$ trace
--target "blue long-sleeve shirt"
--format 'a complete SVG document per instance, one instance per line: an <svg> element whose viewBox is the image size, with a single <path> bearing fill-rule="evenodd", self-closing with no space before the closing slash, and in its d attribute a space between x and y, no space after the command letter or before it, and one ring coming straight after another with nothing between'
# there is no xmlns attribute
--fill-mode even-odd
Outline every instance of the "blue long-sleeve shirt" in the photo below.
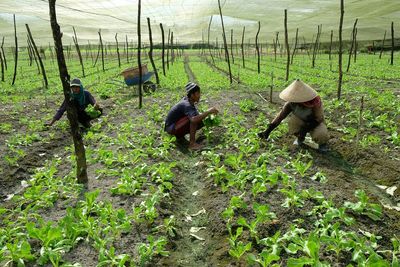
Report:
<svg viewBox="0 0 400 267"><path fill-rule="evenodd" d="M96 102L94 98L90 92L85 90L84 91L85 97L85 101L84 105L78 105L78 112L80 112L84 111L89 104L94 105L95 105ZM62 104L58 110L53 118L54 120L58 120L62 117L66 110L66 103L65 98Z"/></svg>

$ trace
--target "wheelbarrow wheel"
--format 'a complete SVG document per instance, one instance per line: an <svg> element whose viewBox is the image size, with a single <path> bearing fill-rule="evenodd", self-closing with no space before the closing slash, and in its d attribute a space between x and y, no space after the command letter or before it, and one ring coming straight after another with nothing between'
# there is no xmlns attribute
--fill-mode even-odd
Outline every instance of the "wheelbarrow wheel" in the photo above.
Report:
<svg viewBox="0 0 400 267"><path fill-rule="evenodd" d="M154 84L154 83L150 81L147 81L143 83L143 91L146 93L154 92L156 89L156 84Z"/></svg>

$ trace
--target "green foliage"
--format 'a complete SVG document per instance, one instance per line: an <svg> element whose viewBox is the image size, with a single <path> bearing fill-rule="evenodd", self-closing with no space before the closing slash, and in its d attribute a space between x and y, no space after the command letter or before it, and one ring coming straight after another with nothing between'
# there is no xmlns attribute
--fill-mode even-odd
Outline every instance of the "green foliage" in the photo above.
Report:
<svg viewBox="0 0 400 267"><path fill-rule="evenodd" d="M240 100L239 105L241 111L247 113L251 111L256 109L257 107L254 101L253 101L249 99L242 99L244 100Z"/></svg>
<svg viewBox="0 0 400 267"><path fill-rule="evenodd" d="M375 221L379 220L382 216L382 208L379 204L375 204L369 203L369 199L364 190L356 190L355 192L355 196L357 197L359 201L355 203L349 202L345 202L344 206L352 210L357 213L365 215Z"/></svg>
<svg viewBox="0 0 400 267"><path fill-rule="evenodd" d="M96 118L100 116L101 114L101 112L99 110L95 109L96 108L92 105L90 104L85 108L85 112L92 118Z"/></svg>

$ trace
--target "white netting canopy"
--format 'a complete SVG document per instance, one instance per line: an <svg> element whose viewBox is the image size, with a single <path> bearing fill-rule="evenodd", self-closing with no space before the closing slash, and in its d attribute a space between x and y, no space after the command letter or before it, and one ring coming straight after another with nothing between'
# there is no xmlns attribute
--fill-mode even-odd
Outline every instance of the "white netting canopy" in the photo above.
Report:
<svg viewBox="0 0 400 267"><path fill-rule="evenodd" d="M246 41L254 42L255 35L258 27L258 21L261 22L260 40L270 42L277 32L281 32L283 39L284 24L283 26L284 9L288 9L288 22L289 34L292 39L297 27L300 35L310 39L316 34L318 25L322 25L322 40L330 38L330 30L334 30L336 37L338 29L340 0L255 0L251 1L235 0L221 0L222 8L227 35L233 28L234 34L234 39L240 41L243 27L246 27ZM130 40L135 41L137 34L138 1L128 0L57 0L56 5L58 21L65 35L64 43L72 42L73 26L76 30L80 43L88 40L97 41L99 28L106 42L114 42L114 37L117 32L120 40L125 40L127 35ZM160 23L162 23L166 32L173 31L175 39L180 43L191 43L201 41L203 36L207 41L207 29L212 15L210 39L214 41L218 38L222 41L222 31L217 0L143 0L142 5L141 26L143 35L142 40L147 43L148 35L147 16L151 21L154 41L159 43L161 38ZM25 23L29 24L34 38L40 44L46 44L52 41L49 18L49 8L47 0L0 0L0 39L4 36L6 45L12 45L14 41L13 14L16 14L17 28L17 33L19 40L26 40L26 33ZM384 31L390 29L391 21L398 22L400 17L400 0L345 0L344 38L349 39L350 32L355 19L358 18L358 40L381 39Z"/></svg>

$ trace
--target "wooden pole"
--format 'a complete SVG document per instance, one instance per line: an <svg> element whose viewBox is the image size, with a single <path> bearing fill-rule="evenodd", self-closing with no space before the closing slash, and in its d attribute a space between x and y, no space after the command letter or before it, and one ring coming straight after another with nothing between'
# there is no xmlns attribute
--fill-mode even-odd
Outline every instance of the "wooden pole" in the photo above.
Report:
<svg viewBox="0 0 400 267"><path fill-rule="evenodd" d="M36 54L34 51L33 46L32 48L31 38L30 40L29 35L27 35L28 45L34 60L37 67L38 74L40 74L40 68Z"/></svg>
<svg viewBox="0 0 400 267"><path fill-rule="evenodd" d="M120 54L119 50L118 35L117 37L118 33L115 34L116 46L116 51L118 59L118 65L120 69L121 66Z"/></svg>
<svg viewBox="0 0 400 267"><path fill-rule="evenodd" d="M171 32L169 28L168 32L167 43L167 55L166 57L167 61L166 59L167 63L167 68L169 71L169 58L170 44L170 40Z"/></svg>
<svg viewBox="0 0 400 267"><path fill-rule="evenodd" d="M208 48L213 64L215 65L213 54L211 50L210 41L210 29L212 21L213 16L211 16L210 19L208 27Z"/></svg>
<svg viewBox="0 0 400 267"><path fill-rule="evenodd" d="M364 96L362 96L361 101L359 113L359 120L357 129L356 140L355 147L356 145L355 154L356 155L358 154L359 146L360 133L362 125L362 117L364 106Z"/></svg>
<svg viewBox="0 0 400 267"><path fill-rule="evenodd" d="M2 52L0 49L0 57L1 73L1 81L4 82L4 72L5 72L4 68L4 64Z"/></svg>
<svg viewBox="0 0 400 267"><path fill-rule="evenodd" d="M242 62L243 68L245 68L245 60L244 49L244 45L245 31L245 27L244 25L242 35L241 46Z"/></svg>
<svg viewBox="0 0 400 267"><path fill-rule="evenodd" d="M276 32L276 37L274 41L274 60L276 63L277 57L277 47L279 35L279 32Z"/></svg>
<svg viewBox="0 0 400 267"><path fill-rule="evenodd" d="M223 34L224 45L225 49L225 54L227 59L229 74L230 82L232 85L233 81L231 69L229 57L229 55L226 38L225 29L223 19L222 10L220 0L218 0L219 9L222 26Z"/></svg>
<svg viewBox="0 0 400 267"><path fill-rule="evenodd" d="M272 70L271 74L271 78L270 93L270 102L273 103L273 98L272 100L273 96L274 80L274 75Z"/></svg>
<svg viewBox="0 0 400 267"><path fill-rule="evenodd" d="M175 57L174 50L173 35L173 31L171 31L171 43L170 41L171 47L171 64L173 65Z"/></svg>
<svg viewBox="0 0 400 267"><path fill-rule="evenodd" d="M333 30L331 30L330 40L329 53L329 60L331 60L332 49L333 37Z"/></svg>
<svg viewBox="0 0 400 267"><path fill-rule="evenodd" d="M391 49L392 47L391 52L391 57L390 64L393 65L394 59L394 23L392 20L391 27Z"/></svg>
<svg viewBox="0 0 400 267"><path fill-rule="evenodd" d="M286 75L285 80L288 81L289 77L290 59L290 53L288 37L287 20L287 9L285 9L284 12L284 18L285 36L285 40L287 56L286 73Z"/></svg>
<svg viewBox="0 0 400 267"><path fill-rule="evenodd" d="M259 74L261 70L260 69L260 51L259 49L258 38L260 30L260 21L258 21L258 29L256 35L255 41L257 56L257 68Z"/></svg>
<svg viewBox="0 0 400 267"><path fill-rule="evenodd" d="M82 70L82 74L84 78L85 76L85 74L84 65L80 49L76 33L74 26L73 29L74 35L75 37L73 38L75 45L78 55Z"/></svg>
<svg viewBox="0 0 400 267"><path fill-rule="evenodd" d="M48 82L44 65L38 50L33 38L29 27L28 24L25 24L29 37L30 41L38 59L40 66L43 77L44 82L46 90L48 87Z"/></svg>
<svg viewBox="0 0 400 267"><path fill-rule="evenodd" d="M297 49L298 37L298 28L296 28L295 43L294 48L292 54L291 60L291 64L293 64L293 61L295 53Z"/></svg>
<svg viewBox="0 0 400 267"><path fill-rule="evenodd" d="M356 27L358 20L358 18L357 18L354 23L352 31L351 40L351 46L350 46L348 62L346 72L348 72L350 67L352 53L354 48L355 37Z"/></svg>
<svg viewBox="0 0 400 267"><path fill-rule="evenodd" d="M320 26L319 24L318 27L318 28L316 37L313 49L312 60L312 68L316 67L315 66L315 62L318 49L319 40L321 31Z"/></svg>
<svg viewBox="0 0 400 267"><path fill-rule="evenodd" d="M161 59L162 57L162 63L163 75L166 76L165 63L165 36L163 26L161 22L160 25L162 37L162 54Z"/></svg>
<svg viewBox="0 0 400 267"><path fill-rule="evenodd" d="M386 29L384 35L382 42L381 51L380 52L379 59L381 59L383 52L385 43L386 35Z"/></svg>
<svg viewBox="0 0 400 267"><path fill-rule="evenodd" d="M358 45L357 38L358 28L355 28L354 43L354 63L356 63L357 59L357 55Z"/></svg>
<svg viewBox="0 0 400 267"><path fill-rule="evenodd" d="M160 84L160 82L157 69L153 58L153 47L152 32L151 28L150 19L151 18L147 17L147 21L148 25L149 33L150 49L148 53L150 61L152 65L155 75L156 79L156 83L159 84Z"/></svg>
<svg viewBox="0 0 400 267"><path fill-rule="evenodd" d="M71 127L71 131L73 139L76 157L77 169L77 179L78 183L88 183L85 149L80 131L79 132L77 109L75 105L73 105L70 99L70 90L69 81L70 77L66 66L65 61L63 50L60 28L57 22L56 15L55 4L56 0L49 0L50 16L52 31L55 44L55 50L56 50L60 79L63 86L63 90L67 108L67 116L69 120Z"/></svg>
<svg viewBox="0 0 400 267"><path fill-rule="evenodd" d="M142 108L142 77L141 58L141 25L140 21L141 17L141 0L139 0L138 3L138 12L137 25L138 43L138 48L137 55L138 59L139 77L139 86L138 84L139 90L139 109Z"/></svg>
<svg viewBox="0 0 400 267"><path fill-rule="evenodd" d="M33 61L33 57L30 45L29 39L29 35L27 35L27 48L29 59L29 66L32 66Z"/></svg>
<svg viewBox="0 0 400 267"><path fill-rule="evenodd" d="M126 55L127 63L129 63L129 44L127 34L125 40L126 38Z"/></svg>
<svg viewBox="0 0 400 267"><path fill-rule="evenodd" d="M5 70L7 70L7 62L6 57L3 46L4 46L5 37L3 36L2 40L1 49L1 50L3 57Z"/></svg>
<svg viewBox="0 0 400 267"><path fill-rule="evenodd" d="M338 56L339 60L338 64L339 72L338 84L337 95L339 101L341 97L342 80L343 78L342 61L342 30L343 26L344 8L344 0L341 0L340 3L340 13L339 32L339 49Z"/></svg>
<svg viewBox="0 0 400 267"><path fill-rule="evenodd" d="M233 29L231 29L231 39L230 46L231 54L232 64L234 64L234 60L233 49Z"/></svg>
<svg viewBox="0 0 400 267"><path fill-rule="evenodd" d="M104 49L101 33L101 29L99 29L98 33L100 42L101 52L102 66L103 72L105 71L104 56Z"/></svg>
<svg viewBox="0 0 400 267"><path fill-rule="evenodd" d="M17 38L16 23L15 14L13 14L14 27L15 39L15 56L14 73L12 83L13 86L15 83L17 72L18 56L18 42Z"/></svg>

